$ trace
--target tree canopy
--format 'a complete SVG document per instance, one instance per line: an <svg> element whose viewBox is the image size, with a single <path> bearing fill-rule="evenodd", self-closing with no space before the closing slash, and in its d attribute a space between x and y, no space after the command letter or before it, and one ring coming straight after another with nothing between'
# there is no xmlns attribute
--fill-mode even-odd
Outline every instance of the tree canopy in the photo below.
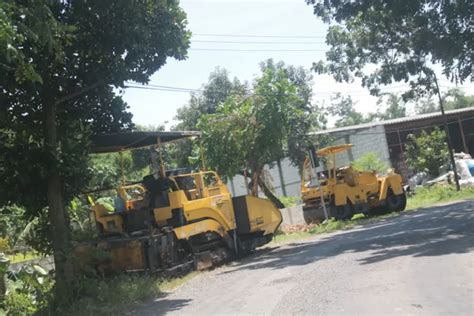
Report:
<svg viewBox="0 0 474 316"><path fill-rule="evenodd" d="M440 167L449 163L448 148L445 141L446 137L445 132L437 128L435 128L429 133L423 130L419 135L409 134L409 141L405 146L406 159L409 166L418 172L427 171L430 175L435 177L439 175L439 171Z"/></svg>
<svg viewBox="0 0 474 316"><path fill-rule="evenodd" d="M452 88L442 95L445 110L451 110L463 108L470 107L474 106L474 95L466 95L461 89L457 88ZM440 111L438 103L437 105L432 98L424 98L417 101L415 105L415 112L418 114L422 114L436 112Z"/></svg>
<svg viewBox="0 0 474 316"><path fill-rule="evenodd" d="M412 102L406 102L400 94L396 93L383 93L378 96L376 111L365 113L358 112L355 106L357 104L350 95L344 96L339 92L331 98L331 104L324 109L335 119L335 127L339 127L355 125L376 121L382 121L405 117L410 113L419 114L425 114L439 111L439 105L435 102L431 96L422 97ZM452 110L474 106L474 95L466 95L460 88L451 88L442 94L445 110Z"/></svg>
<svg viewBox="0 0 474 316"><path fill-rule="evenodd" d="M221 174L230 177L246 172L252 177L251 184L252 194L258 195L258 185L270 199L279 207L283 207L282 203L274 196L266 184L264 177L264 165L271 165L288 155L292 162L299 165L309 143L307 133L312 125L312 117L313 109L310 104L311 88L310 82L312 78L303 70L269 60L261 64L261 74L254 82L252 86L252 94L247 96L237 95L230 96L227 100L216 109L216 113L202 116L198 126L202 130L207 163Z"/></svg>
<svg viewBox="0 0 474 316"><path fill-rule="evenodd" d="M0 204L15 203L25 207L30 215L40 214L47 205L51 229L49 235L54 250L57 286L66 292L67 283L71 276L68 256L69 234L68 217L64 205L73 195L78 193L87 180L87 157L90 134L132 128L131 114L127 112L127 106L120 96L115 94L113 87L123 87L125 82L130 80L145 84L151 75L162 67L168 58L182 59L186 57L190 34L186 29L186 15L175 1L148 1L134 2L122 0L118 1L53 1L39 0L35 1L8 1L0 3L0 67L2 71L0 78L0 125L2 129L2 139L0 151L0 174L3 188L0 193Z"/></svg>
<svg viewBox="0 0 474 316"><path fill-rule="evenodd" d="M195 130L198 122L201 115L206 114L211 114L215 113L218 106L225 102L230 95L244 95L248 93L248 89L245 83L241 83L236 77L232 81L229 77L229 73L225 68L216 67L216 69L209 75L208 82L202 86L200 93L192 93L188 104L178 109L176 118L180 123L174 128L177 130Z"/></svg>
<svg viewBox="0 0 474 316"><path fill-rule="evenodd" d="M307 0L308 4L313 6L314 14L330 25L326 37L326 41L330 48L326 54L327 62L321 61L313 65L316 72L333 74L337 81L350 81L354 76L361 78L363 86L368 87L375 95L379 90L379 86L401 81L409 83L412 89L403 95L406 98L422 95L430 91L436 91L436 84L433 79L432 65L437 64L441 65L444 75L454 82L463 82L472 76L472 68L474 56L474 38L472 34L471 23L474 6L473 1L403 0L396 1L374 0L359 0L351 1L329 0L325 1Z"/></svg>
<svg viewBox="0 0 474 316"><path fill-rule="evenodd" d="M356 101L355 103L350 95L344 97L341 93L337 93L335 96L331 97L331 105L326 108L329 114L336 118L335 127L340 127L356 125L369 122L372 120L372 117L366 116L355 109Z"/></svg>
<svg viewBox="0 0 474 316"><path fill-rule="evenodd" d="M373 116L380 120L387 120L399 118L407 116L407 109L406 104L403 99L399 94L393 93L386 93L381 95L380 95L377 101L378 110Z"/></svg>
<svg viewBox="0 0 474 316"><path fill-rule="evenodd" d="M223 68L217 67L209 76L208 82L203 85L199 92L192 93L187 104L179 108L175 118L180 122L172 128L175 130L198 130L197 125L201 116L215 113L219 106L223 104L229 96L236 95L243 96L250 93L246 83L240 82L238 78L231 79L227 70ZM177 164L181 166L190 164L197 166L199 159L195 159L197 150L194 145L192 140L188 139L184 139L174 144L174 148Z"/></svg>

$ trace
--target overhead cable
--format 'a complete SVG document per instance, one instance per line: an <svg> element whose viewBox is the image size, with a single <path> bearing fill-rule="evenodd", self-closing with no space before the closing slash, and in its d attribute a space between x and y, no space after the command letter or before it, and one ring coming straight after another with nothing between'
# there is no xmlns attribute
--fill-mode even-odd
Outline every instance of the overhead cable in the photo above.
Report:
<svg viewBox="0 0 474 316"><path fill-rule="evenodd" d="M188 50L195 51L212 51L233 52L325 52L328 50L322 49L232 49L210 48L191 48Z"/></svg>
<svg viewBox="0 0 474 316"><path fill-rule="evenodd" d="M323 41L270 41L231 41L223 40L225 41L217 40L191 40L192 43L212 43L233 44L295 44L300 45L321 44L325 44L325 42Z"/></svg>
<svg viewBox="0 0 474 316"><path fill-rule="evenodd" d="M233 37L246 38L244 37L253 38L326 38L326 36L321 36L299 35L260 35L250 34L246 35L238 34L221 34L201 33L193 33L193 36L214 37Z"/></svg>

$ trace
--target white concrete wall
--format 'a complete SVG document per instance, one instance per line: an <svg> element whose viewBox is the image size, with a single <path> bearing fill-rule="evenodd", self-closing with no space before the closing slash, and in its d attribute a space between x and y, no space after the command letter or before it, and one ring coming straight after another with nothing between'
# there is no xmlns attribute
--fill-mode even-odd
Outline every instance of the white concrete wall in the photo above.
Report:
<svg viewBox="0 0 474 316"><path fill-rule="evenodd" d="M387 140L385 133L385 128L382 124L378 126L356 130L334 133L332 136L336 138L336 144L344 144L348 142L354 145L349 152L339 154L336 160L338 166L342 166L350 164L349 156L352 152L352 160L356 160L369 152L373 152L377 153L378 157L389 166L391 166Z"/></svg>
<svg viewBox="0 0 474 316"><path fill-rule="evenodd" d="M282 220L282 225L291 225L304 224L306 223L304 219L302 205L298 205L298 206L289 207L289 208L280 209L282 216L283 222Z"/></svg>
<svg viewBox="0 0 474 316"><path fill-rule="evenodd" d="M300 183L301 179L300 177L298 168L292 165L289 159L284 159L281 163L283 177L285 185L287 196L300 196ZM277 166L275 163L272 168L266 167L266 169L269 173L275 192L276 196L283 196L283 193ZM248 194L245 185L244 176L236 175L232 180L234 186L235 192L232 192L232 186L230 182L228 184L229 189L234 196L238 196ZM260 195L264 196L262 192Z"/></svg>

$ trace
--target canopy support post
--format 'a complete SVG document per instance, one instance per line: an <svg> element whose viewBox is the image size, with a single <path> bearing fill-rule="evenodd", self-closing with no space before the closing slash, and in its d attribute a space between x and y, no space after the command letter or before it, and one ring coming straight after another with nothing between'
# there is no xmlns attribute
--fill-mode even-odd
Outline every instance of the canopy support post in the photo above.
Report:
<svg viewBox="0 0 474 316"><path fill-rule="evenodd" d="M165 172L165 168L164 163L162 150L161 139L160 137L157 137L157 144L159 152L160 162L160 166L159 170L161 178L166 176Z"/></svg>

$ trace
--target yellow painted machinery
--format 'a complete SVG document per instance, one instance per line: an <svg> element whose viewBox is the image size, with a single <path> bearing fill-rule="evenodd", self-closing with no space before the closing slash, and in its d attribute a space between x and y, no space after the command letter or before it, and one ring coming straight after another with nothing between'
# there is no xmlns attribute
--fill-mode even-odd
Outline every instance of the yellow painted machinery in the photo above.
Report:
<svg viewBox="0 0 474 316"><path fill-rule="evenodd" d="M367 215L372 215L404 210L406 206L406 196L402 184L402 177L391 170L384 176L379 176L373 171L367 171L359 172L348 166L337 168L336 163L336 154L343 152L351 148L352 144L346 144L327 147L309 155L304 161L301 189L301 193L303 204L303 213L306 223L321 222L328 217L333 217L338 220L347 220L357 213L363 213ZM326 160L326 171L317 173L315 169L319 156Z"/></svg>
<svg viewBox="0 0 474 316"><path fill-rule="evenodd" d="M97 241L77 247L76 251L81 258L86 258L93 248L99 249L109 254L108 260L100 263L100 268L109 271L173 271L179 269L204 268L235 255L247 254L256 248L269 242L282 221L281 213L270 201L250 196L232 197L226 186L215 172L209 171L188 172L184 169L165 170L163 163L159 172L145 177L139 182L118 187L115 203L115 209L112 213L103 204L93 203L91 215L100 233ZM94 148L95 152L112 152L126 150L159 144L185 137L199 136L197 132L135 132L125 134L105 135L95 139Z"/></svg>

